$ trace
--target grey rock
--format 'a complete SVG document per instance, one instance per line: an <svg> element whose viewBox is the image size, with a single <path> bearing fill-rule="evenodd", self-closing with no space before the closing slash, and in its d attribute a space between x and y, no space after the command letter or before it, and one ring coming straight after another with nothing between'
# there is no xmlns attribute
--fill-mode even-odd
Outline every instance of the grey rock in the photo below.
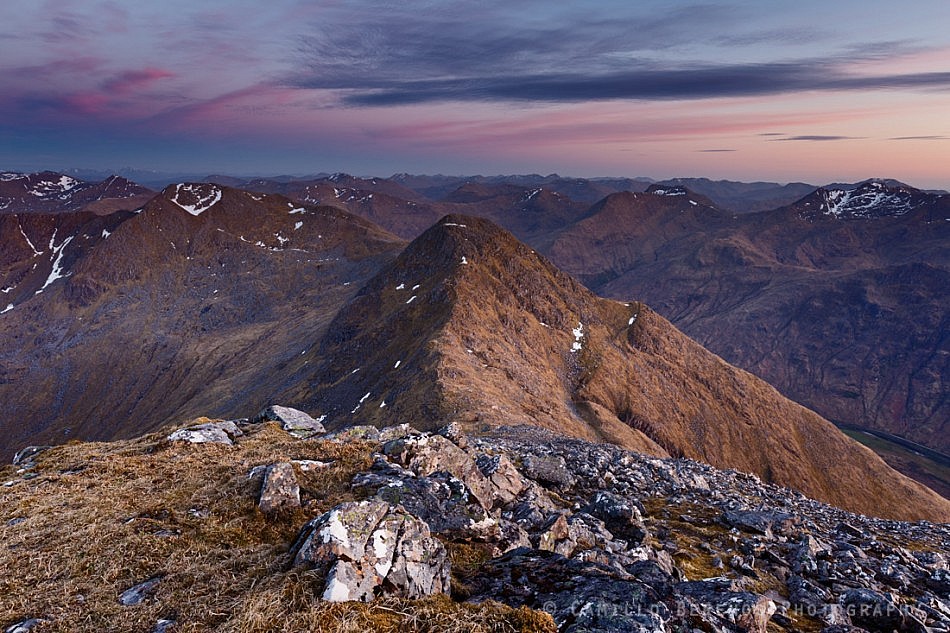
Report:
<svg viewBox="0 0 950 633"><path fill-rule="evenodd" d="M167 439L174 442L179 441L197 444L208 443L217 443L232 446L234 438L244 434L233 422L210 422L192 426L177 430L170 434Z"/></svg>
<svg viewBox="0 0 950 633"><path fill-rule="evenodd" d="M327 431L322 423L323 418L318 420L313 418L305 412L293 408L275 405L264 408L254 419L255 423L271 421L278 422L285 431L294 436L303 439L323 434Z"/></svg>
<svg viewBox="0 0 950 633"><path fill-rule="evenodd" d="M328 434L325 439L342 442L357 441L379 441L380 433L376 427L369 425L357 425L342 429L333 433Z"/></svg>
<svg viewBox="0 0 950 633"><path fill-rule="evenodd" d="M385 427L379 430L379 435L378 440L382 443L412 435L419 435L422 433L415 429L408 424L405 423L389 427Z"/></svg>
<svg viewBox="0 0 950 633"><path fill-rule="evenodd" d="M446 471L464 483L470 493L484 509L489 510L493 505L494 497L492 485L479 470L472 456L441 435L420 435L393 440L383 445L383 453L414 472L417 476L424 476L440 471Z"/></svg>
<svg viewBox="0 0 950 633"><path fill-rule="evenodd" d="M31 468L35 466L35 458L41 453L52 448L51 446L45 445L39 446L28 446L22 449L15 454L11 464L25 468Z"/></svg>
<svg viewBox="0 0 950 633"><path fill-rule="evenodd" d="M259 509L266 514L272 514L300 507L300 490L292 464L288 463L277 463L267 467L258 503Z"/></svg>
<svg viewBox="0 0 950 633"><path fill-rule="evenodd" d="M647 535L647 530L641 512L642 506L625 498L607 491L598 491L581 510L603 521L607 530L617 537L625 539L631 546L639 545Z"/></svg>
<svg viewBox="0 0 950 633"><path fill-rule="evenodd" d="M125 606L133 606L141 603L153 593L156 589L161 580L160 576L154 577L133 586L121 593L118 599L119 603Z"/></svg>
<svg viewBox="0 0 950 633"><path fill-rule="evenodd" d="M496 503L503 505L510 503L516 499L526 487L526 483L512 462L504 455L481 455L477 457L476 464L482 474L491 482Z"/></svg>
<svg viewBox="0 0 950 633"><path fill-rule="evenodd" d="M294 564L317 568L325 573L325 583L322 598L329 601L353 600L367 602L377 597L387 595L408 598L416 598L448 591L450 583L450 565L447 553L441 542L432 537L428 527L424 522L381 501L346 502L305 525L300 534Z"/></svg>
<svg viewBox="0 0 950 633"><path fill-rule="evenodd" d="M524 475L538 482L552 484L564 488L573 486L575 479L568 467L564 458L558 455L540 456L529 454L524 457Z"/></svg>
<svg viewBox="0 0 950 633"><path fill-rule="evenodd" d="M175 627L177 623L175 620L169 619L161 619L156 622L156 626L152 629L152 633L167 633Z"/></svg>
<svg viewBox="0 0 950 633"><path fill-rule="evenodd" d="M16 623L8 627L3 631L6 633L29 633L33 629L47 621L40 618L29 618Z"/></svg>

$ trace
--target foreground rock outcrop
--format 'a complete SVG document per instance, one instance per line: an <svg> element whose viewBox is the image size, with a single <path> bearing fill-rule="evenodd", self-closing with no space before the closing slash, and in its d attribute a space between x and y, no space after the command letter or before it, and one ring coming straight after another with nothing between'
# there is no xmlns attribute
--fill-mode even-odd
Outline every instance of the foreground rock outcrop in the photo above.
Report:
<svg viewBox="0 0 950 633"><path fill-rule="evenodd" d="M276 622L285 631L344 630L339 617L364 618L363 631L381 628L378 617L412 618L416 610L436 609L455 624L445 630L500 630L587 632L700 630L709 632L852 631L940 632L950 630L950 525L875 519L831 507L748 474L722 470L690 460L650 457L612 445L575 439L533 427L498 427L481 436L467 436L455 425L425 434L406 425L381 429L358 427L301 439L277 422L238 421L231 443L178 441L175 431L118 444L69 445L32 453L31 461L4 469L0 498L1 562L10 571L0 579L0 626L15 627L31 621L67 629L95 619L129 622L128 629L153 630L163 622L212 630L266 631ZM44 563L24 565L27 551ZM30 514L30 508L50 508L60 511ZM219 421L202 421L197 425L230 426Z"/></svg>

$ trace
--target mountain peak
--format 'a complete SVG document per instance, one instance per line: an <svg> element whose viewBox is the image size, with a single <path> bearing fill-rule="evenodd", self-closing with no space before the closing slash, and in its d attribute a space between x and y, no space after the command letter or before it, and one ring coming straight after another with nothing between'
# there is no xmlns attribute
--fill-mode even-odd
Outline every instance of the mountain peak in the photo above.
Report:
<svg viewBox="0 0 950 633"><path fill-rule="evenodd" d="M841 220L872 219L905 215L917 208L933 202L936 196L921 191L898 181L878 179L869 179L851 187L840 185L831 185L819 188L813 193L798 201L794 206L799 207L801 218L812 221L825 217Z"/></svg>
<svg viewBox="0 0 950 633"><path fill-rule="evenodd" d="M420 236L364 286L335 317L313 357L319 365L282 398L323 416L330 430L361 424L380 426L406 421L430 430L453 421L476 433L502 425L523 424L555 430L588 440L607 441L656 456L689 457L749 472L858 511L899 513L934 503L934 498L890 470L877 458L852 443L818 415L789 401L759 379L728 364L696 344L645 305L601 299L491 221L463 216L447 216Z"/></svg>

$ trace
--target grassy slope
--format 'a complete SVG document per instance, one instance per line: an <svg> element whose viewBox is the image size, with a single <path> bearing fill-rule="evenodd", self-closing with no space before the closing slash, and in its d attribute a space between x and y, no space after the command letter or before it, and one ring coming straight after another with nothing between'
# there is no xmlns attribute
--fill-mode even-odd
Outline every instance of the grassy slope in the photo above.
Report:
<svg viewBox="0 0 950 633"><path fill-rule="evenodd" d="M288 569L288 549L302 523L353 496L348 483L355 472L369 467L375 444L296 440L269 424L232 447L168 443L163 433L115 443L67 444L42 454L34 471L18 474L11 465L0 470L0 482L16 482L0 489L0 567L0 629L27 617L40 617L50 621L37 631L150 631L161 617L178 621L175 631L221 631L251 633L270 631L554 631L549 616L524 609L517 610L494 603L467 606L442 595L420 601L390 600L371 605L322 603L319 598L323 580L313 574ZM331 468L298 474L305 508L270 520L255 505L260 482L247 479L252 467L291 459L335 460ZM154 595L138 606L121 606L117 600L122 591L155 576L163 577Z"/></svg>
<svg viewBox="0 0 950 633"><path fill-rule="evenodd" d="M917 452L880 437L856 430L842 430L845 434L873 450L892 467L902 473L926 485L946 498L950 499L950 468Z"/></svg>

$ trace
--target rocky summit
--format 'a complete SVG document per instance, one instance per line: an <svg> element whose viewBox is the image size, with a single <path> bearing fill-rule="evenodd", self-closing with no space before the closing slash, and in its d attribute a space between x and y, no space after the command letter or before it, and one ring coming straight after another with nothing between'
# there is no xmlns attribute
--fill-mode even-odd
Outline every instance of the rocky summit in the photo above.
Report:
<svg viewBox="0 0 950 633"><path fill-rule="evenodd" d="M758 632L805 631L934 632L950 630L950 525L875 519L837 509L749 475L685 459L657 458L532 427L497 427L482 436L468 436L455 424L425 434L409 426L352 428L303 436L262 414L234 421L202 419L134 440L32 448L0 472L0 562L0 625L7 631L139 630L146 631L557 631L574 632L657 631ZM281 407L285 419L301 413Z"/></svg>

